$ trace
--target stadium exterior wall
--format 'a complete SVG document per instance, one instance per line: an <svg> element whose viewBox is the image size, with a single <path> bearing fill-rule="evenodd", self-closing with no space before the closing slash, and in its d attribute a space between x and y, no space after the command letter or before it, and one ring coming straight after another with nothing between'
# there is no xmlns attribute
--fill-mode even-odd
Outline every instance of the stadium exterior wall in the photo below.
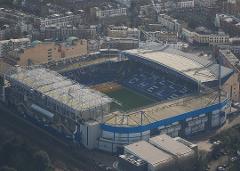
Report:
<svg viewBox="0 0 240 171"><path fill-rule="evenodd" d="M134 127L122 127L104 124L101 125L102 130L110 132L119 133L139 133L157 128L161 126L165 126L179 121L183 121L187 119L187 118L199 116L199 115L212 112L216 110L220 110L225 107L226 107L229 101L228 99L227 99L220 103L219 103L203 108L185 113L181 114L177 116L154 122L147 125L143 125Z"/></svg>
<svg viewBox="0 0 240 171"><path fill-rule="evenodd" d="M179 136L180 131L183 136L190 136L194 134L209 129L207 128L212 128L220 126L225 122L226 118L225 109L228 108L229 103L229 99L226 99L220 103L214 104L206 107L181 114L177 116L154 122L147 125L135 126L132 127L122 126L109 125L105 123L101 125L101 131L102 131L100 139L98 141L98 149L105 151L111 152L112 153L116 153L121 152L121 148L125 145L141 140L148 140L151 136L151 131L157 129L161 131L160 134L165 133L160 130L161 126L162 127L169 127L170 129L174 128L176 122L181 129L169 134L174 137ZM197 123L191 126L190 123L194 117L195 118ZM191 131L196 127L200 127L196 129L198 130ZM189 126L183 126L187 124ZM200 124L197 122L201 122Z"/></svg>

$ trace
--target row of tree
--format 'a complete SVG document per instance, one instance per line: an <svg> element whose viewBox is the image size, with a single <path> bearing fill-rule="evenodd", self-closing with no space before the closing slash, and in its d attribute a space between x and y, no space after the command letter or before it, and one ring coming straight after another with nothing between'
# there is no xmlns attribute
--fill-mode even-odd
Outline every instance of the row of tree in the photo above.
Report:
<svg viewBox="0 0 240 171"><path fill-rule="evenodd" d="M214 137L213 137L211 141L220 141L220 143L216 145L213 146L212 155L213 156L215 156L222 153L223 152L225 152L229 157L230 158L234 156L238 156L238 160L237 160L233 162L229 161L229 170L232 171L239 171L240 169L240 158L237 153L239 150L240 152L240 125L238 125L236 126L231 128L220 133Z"/></svg>
<svg viewBox="0 0 240 171"><path fill-rule="evenodd" d="M31 171L48 171L52 170L51 161L49 157L47 152L37 149L36 149L29 144L24 141L21 137L13 138L11 138L3 143L0 147L0 171L12 171L16 170Z"/></svg>

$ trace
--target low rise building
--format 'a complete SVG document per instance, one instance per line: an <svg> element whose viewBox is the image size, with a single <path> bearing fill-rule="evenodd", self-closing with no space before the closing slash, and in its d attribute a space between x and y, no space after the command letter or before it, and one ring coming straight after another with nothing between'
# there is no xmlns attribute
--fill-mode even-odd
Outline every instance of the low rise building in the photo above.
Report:
<svg viewBox="0 0 240 171"><path fill-rule="evenodd" d="M235 56L236 54L236 57L240 58L240 43L233 43L230 37L230 44L218 45L218 48L223 49L230 50Z"/></svg>
<svg viewBox="0 0 240 171"><path fill-rule="evenodd" d="M194 161L196 156L195 151L190 148L189 147L165 134L161 134L163 135L156 136L149 139L149 143L150 143L156 147L172 155L176 160L176 165L181 168L185 171L192 171L192 170L194 167Z"/></svg>
<svg viewBox="0 0 240 171"><path fill-rule="evenodd" d="M218 0L196 0L195 2L196 6L204 7L207 8L211 8L215 6L217 1Z"/></svg>
<svg viewBox="0 0 240 171"><path fill-rule="evenodd" d="M229 43L229 35L226 34L222 32L223 33L213 33L207 32L209 33L203 32L193 31L189 29L185 28L183 28L182 31L182 37L188 42L194 44L203 44L212 45L225 44Z"/></svg>
<svg viewBox="0 0 240 171"><path fill-rule="evenodd" d="M155 12L155 10L153 6L151 5L153 4L146 4L148 5L144 5L140 6L139 13L139 17L142 18L146 17L153 16L153 15Z"/></svg>
<svg viewBox="0 0 240 171"><path fill-rule="evenodd" d="M141 141L125 146L124 149L124 153L126 154L130 154L139 158L147 163L147 170L150 171L154 171L161 170L166 171L172 169L170 170L174 170L175 164L176 161L175 161L174 157L161 150L149 143L145 141Z"/></svg>
<svg viewBox="0 0 240 171"><path fill-rule="evenodd" d="M184 8L194 8L194 4L195 6L194 1L195 0L178 0L176 3L176 7L181 9Z"/></svg>
<svg viewBox="0 0 240 171"><path fill-rule="evenodd" d="M150 138L148 142L144 141L140 141L129 145L124 146L124 154L119 156L120 160L119 161L119 169L126 171L130 168L134 170L149 171L174 171L178 169L176 168L181 168L185 171L192 171L193 169L197 154L197 150L196 146L189 142L184 142L176 138L172 138L167 135L163 134L158 136Z"/></svg>
<svg viewBox="0 0 240 171"><path fill-rule="evenodd" d="M107 29L107 36L110 37L117 37L128 38L126 37L138 38L139 34L140 31L136 28L131 28L124 26L116 26L110 25Z"/></svg>
<svg viewBox="0 0 240 171"><path fill-rule="evenodd" d="M33 27L33 22L32 22L36 17L37 16L27 14L22 12L22 11L15 10L11 9L0 8L0 16L7 22L5 23L11 25L11 28L9 29L13 29L13 27L19 27L21 33L26 32L31 32Z"/></svg>
<svg viewBox="0 0 240 171"><path fill-rule="evenodd" d="M170 31L177 32L181 32L181 24L176 20L178 19L175 19L165 14L160 14L158 18L159 25L160 23L162 27L163 26L165 27Z"/></svg>
<svg viewBox="0 0 240 171"><path fill-rule="evenodd" d="M28 22L34 18L35 16L24 13L21 11L11 9L1 8L0 9L0 16L11 21L11 22L15 22L16 23L21 22L25 23Z"/></svg>
<svg viewBox="0 0 240 171"><path fill-rule="evenodd" d="M111 17L126 16L127 14L127 9L125 8L119 7L121 8L105 8L105 9L103 8L95 7L90 9L91 16L96 18L101 19Z"/></svg>
<svg viewBox="0 0 240 171"><path fill-rule="evenodd" d="M107 37L103 42L101 45L101 48L105 49L108 48L113 49L126 50L138 48L139 44L139 40L134 38L121 38Z"/></svg>
<svg viewBox="0 0 240 171"><path fill-rule="evenodd" d="M2 25L4 26L0 27L0 40L4 40L7 39L8 36L9 38L11 30L9 25Z"/></svg>
<svg viewBox="0 0 240 171"><path fill-rule="evenodd" d="M38 31L35 35L34 33L33 39L36 40L46 40L44 39L53 40L65 40L69 37L73 37L71 36L77 37L81 39L95 39L96 37L96 26L80 26L76 27L72 25L61 26L51 25L53 26L48 26L41 29L39 34L39 32Z"/></svg>
<svg viewBox="0 0 240 171"><path fill-rule="evenodd" d="M215 24L218 28L222 29L226 32L232 36L240 36L240 18L237 18L237 17L225 14L216 14Z"/></svg>
<svg viewBox="0 0 240 171"><path fill-rule="evenodd" d="M71 12L67 12L64 14L54 14L45 18L39 18L35 20L35 22L40 28L45 27L51 26L52 25L61 26L65 26L70 24L71 25L75 25L82 24L84 20L84 15L85 15L84 11L79 11L79 12L75 14Z"/></svg>
<svg viewBox="0 0 240 171"><path fill-rule="evenodd" d="M176 32L160 31L148 31L150 32L146 32L148 36L149 36L155 40L159 41L170 42L177 42L178 38L178 33Z"/></svg>
<svg viewBox="0 0 240 171"><path fill-rule="evenodd" d="M239 85L240 67L240 62L238 58L229 50L220 49L218 54L219 58L221 61L222 65L228 67L228 68L232 68L234 71L234 75L224 84L224 88L223 89L227 92L229 92L229 96L232 101L237 102L239 101L239 96L240 92L239 89L240 83Z"/></svg>
<svg viewBox="0 0 240 171"><path fill-rule="evenodd" d="M75 37L71 37L66 40L67 41L62 43L48 42L44 42L36 41L32 42L32 45L26 48L20 48L10 52L6 59L7 62L13 65L27 66L30 65L49 64L58 62L63 61L71 60L72 58L79 57L86 55L88 53L87 48L87 40L79 40L79 39Z"/></svg>
<svg viewBox="0 0 240 171"><path fill-rule="evenodd" d="M14 39L4 40L0 41L0 57L2 57L7 56L8 52L13 50L17 48L24 48L30 45L30 39L28 38L22 38L18 39Z"/></svg>

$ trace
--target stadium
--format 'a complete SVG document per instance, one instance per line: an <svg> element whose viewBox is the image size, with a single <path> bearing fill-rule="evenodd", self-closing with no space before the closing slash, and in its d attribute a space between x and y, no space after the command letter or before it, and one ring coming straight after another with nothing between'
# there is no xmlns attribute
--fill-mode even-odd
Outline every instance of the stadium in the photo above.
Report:
<svg viewBox="0 0 240 171"><path fill-rule="evenodd" d="M210 61L198 60L178 54L159 51L154 51L139 49L124 51L120 51L108 49L93 55L94 60L103 56L107 58L98 63L94 62L92 64L84 65L75 69L57 72L39 67L16 67L5 73L4 77L8 83L5 89L5 102L11 106L16 106L22 114L43 125L49 130L60 136L69 138L77 143L81 143L89 149L98 149L114 153L122 151L122 146L139 140L147 140L153 135L165 133L173 137L180 136L187 137L205 130L220 126L225 122L227 109L229 108L230 100L227 93L219 90L219 85L223 85L233 75L233 70L220 66L215 63L208 64Z"/></svg>

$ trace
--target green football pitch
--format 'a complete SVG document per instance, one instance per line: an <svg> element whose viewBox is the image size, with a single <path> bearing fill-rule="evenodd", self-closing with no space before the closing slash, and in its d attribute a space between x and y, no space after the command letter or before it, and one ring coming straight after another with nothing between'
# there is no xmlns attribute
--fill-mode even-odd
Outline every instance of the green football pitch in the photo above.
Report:
<svg viewBox="0 0 240 171"><path fill-rule="evenodd" d="M112 104L111 109L113 111L119 110L124 111L132 110L133 109L138 108L152 104L156 102L155 100L145 96L139 93L127 88L123 87L121 87L121 89L114 90L105 94L112 98L116 101L116 102Z"/></svg>

